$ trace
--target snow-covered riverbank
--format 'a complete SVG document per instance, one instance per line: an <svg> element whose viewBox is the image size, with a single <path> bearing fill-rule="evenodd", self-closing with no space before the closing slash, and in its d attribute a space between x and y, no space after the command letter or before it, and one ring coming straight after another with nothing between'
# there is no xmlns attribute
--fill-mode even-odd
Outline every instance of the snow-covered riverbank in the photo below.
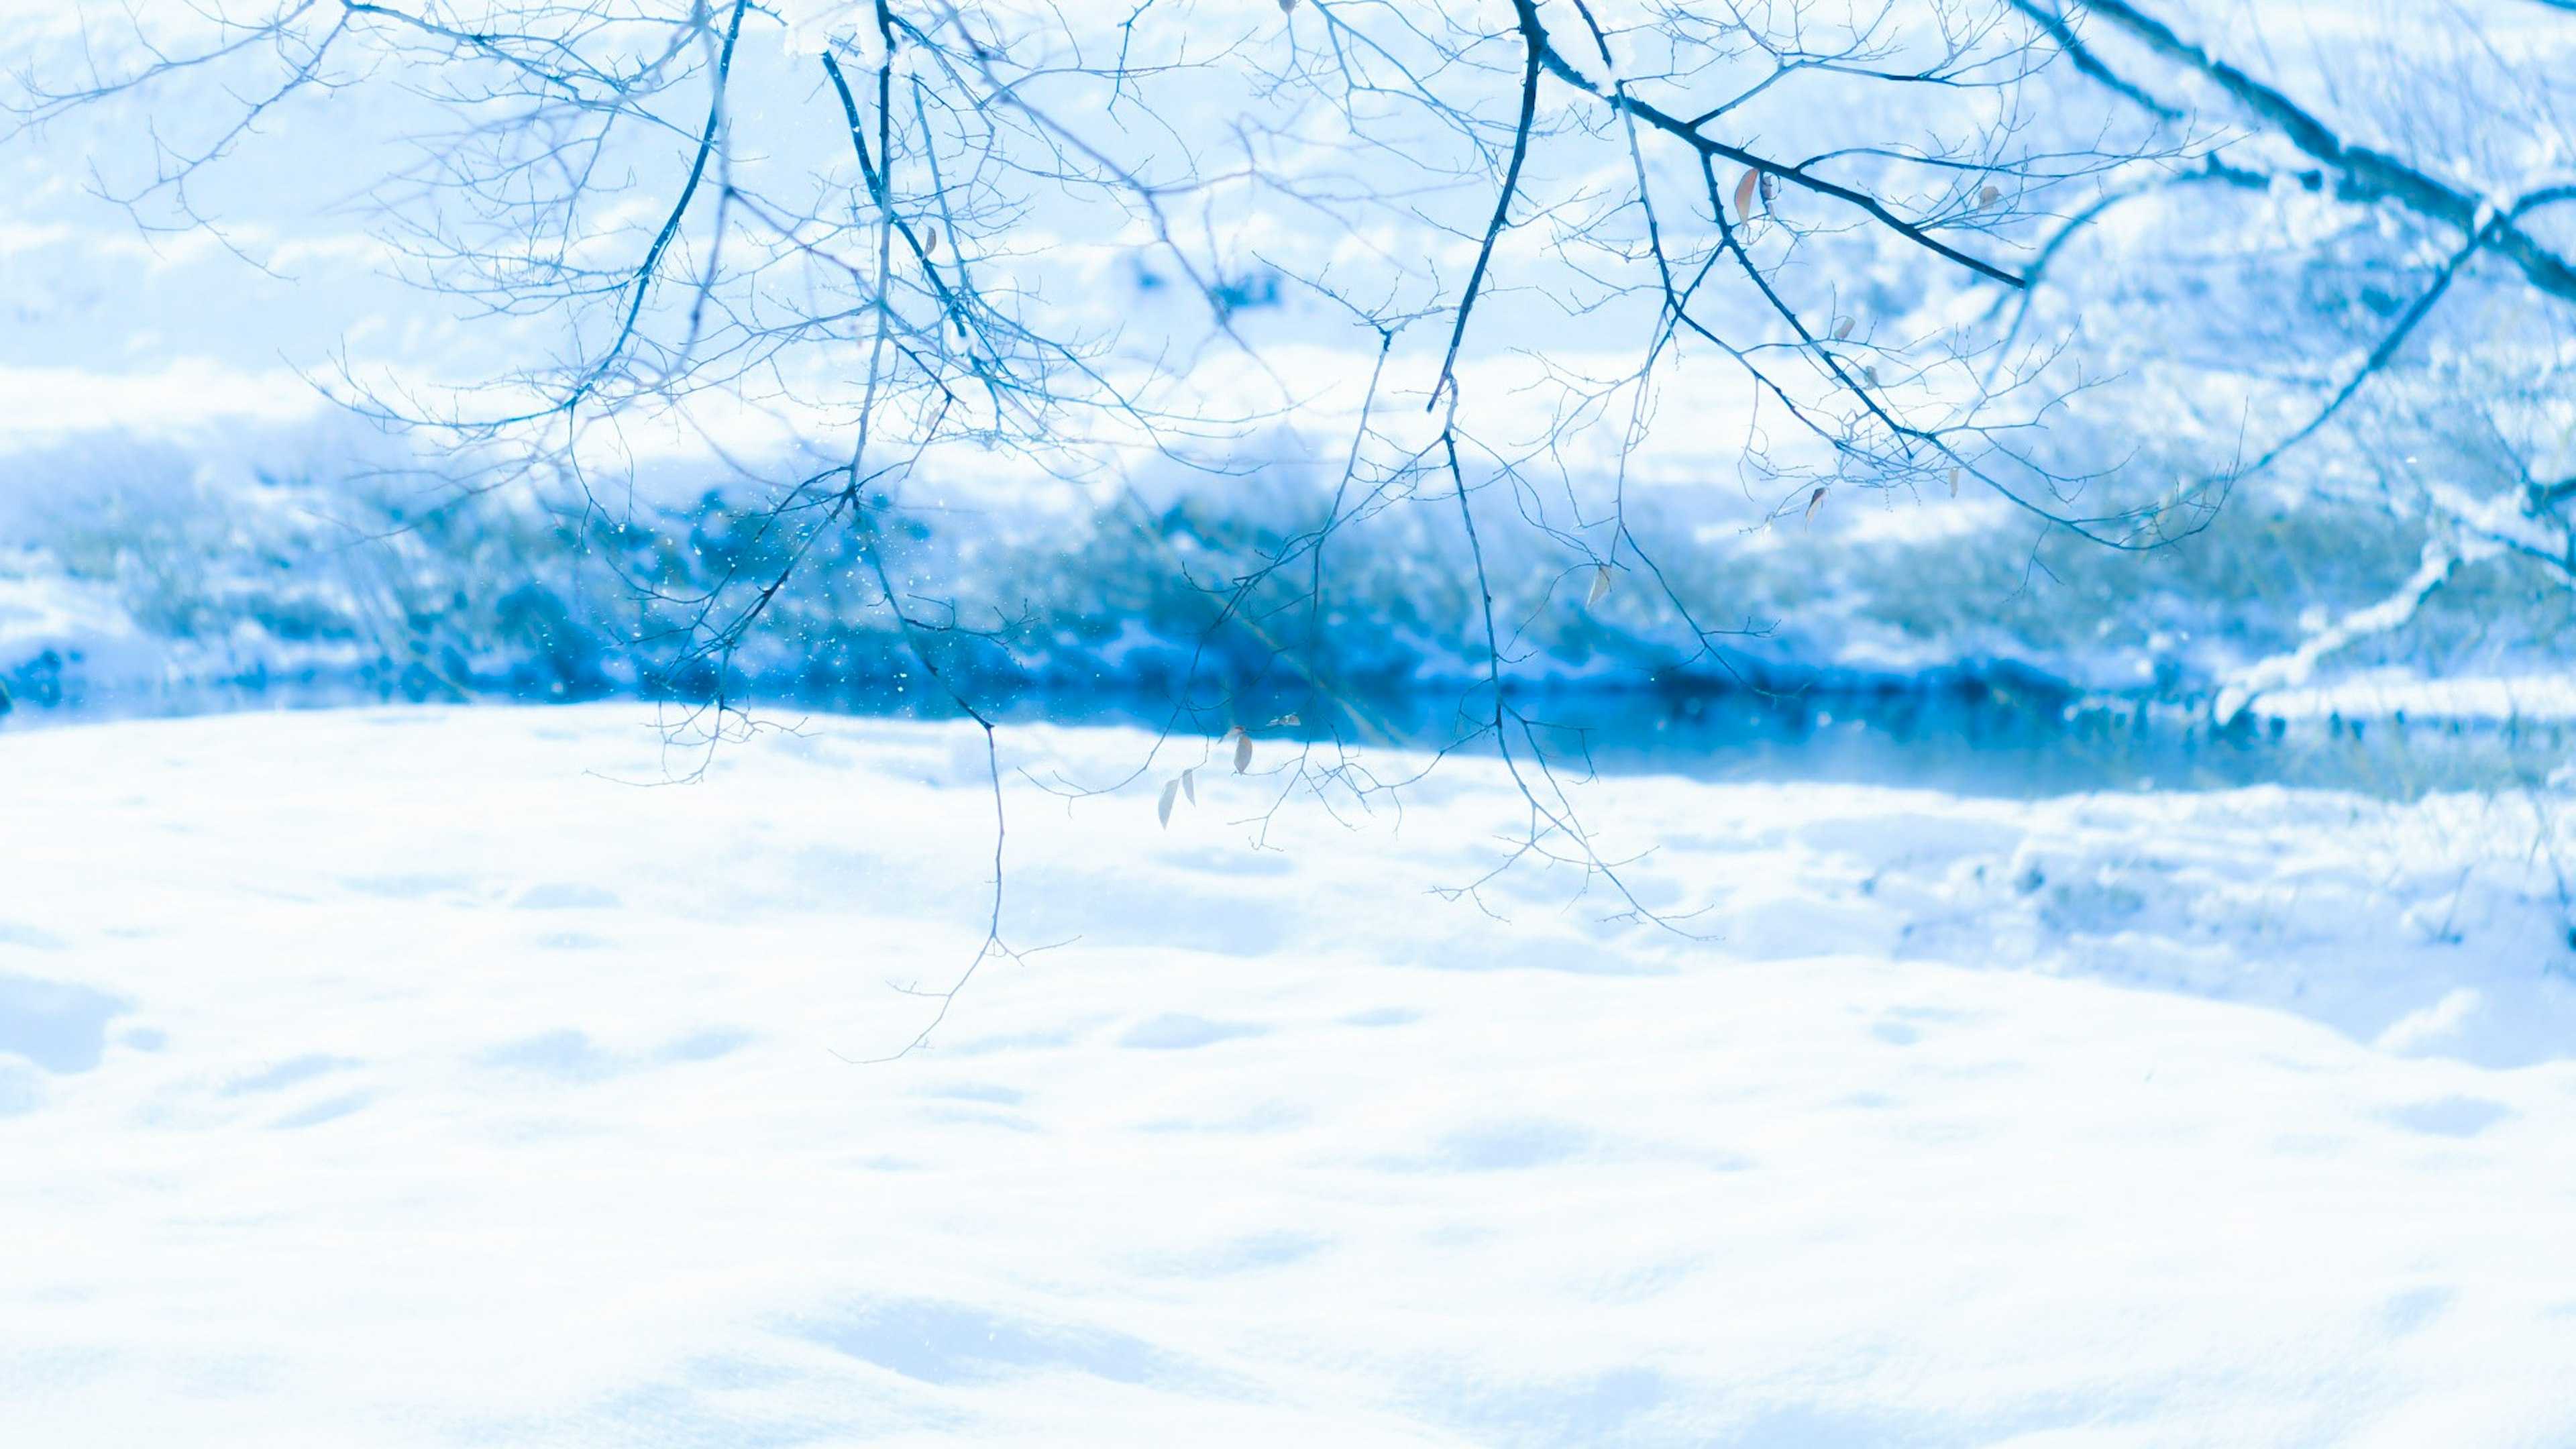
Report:
<svg viewBox="0 0 2576 1449"><path fill-rule="evenodd" d="M1012 730L1007 937L1034 955L988 965L926 1052L876 1067L932 1010L886 983L942 984L975 950L992 842L979 736L935 726L824 719L724 748L701 782L643 787L698 764L608 704L570 710L374 711L124 723L0 738L11 826L0 859L0 1385L12 1443L710 1445L888 1442L1831 1445L2544 1444L2576 1436L2576 1005L2554 876L2528 801L2437 797L2411 807L2284 790L1991 801L1885 789L1610 780L1582 797L1641 897L1708 939L1611 924L1605 893L1523 866L1461 902L1521 813L1487 763L1446 763L1390 814L1345 826L1298 800L1249 842L1285 775L1207 773L1161 829L1154 799L1195 743L1112 794L1065 803L1029 778L1116 784L1151 747L1130 731Z"/></svg>

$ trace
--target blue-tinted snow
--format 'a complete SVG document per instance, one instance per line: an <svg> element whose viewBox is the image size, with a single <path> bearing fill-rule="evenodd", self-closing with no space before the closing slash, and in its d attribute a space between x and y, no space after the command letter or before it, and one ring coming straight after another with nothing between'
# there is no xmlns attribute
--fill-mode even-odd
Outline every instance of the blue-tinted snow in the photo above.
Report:
<svg viewBox="0 0 2576 1449"><path fill-rule="evenodd" d="M83 985L22 975L0 974L0 1052L13 1053L52 1073L86 1072L98 1065L106 1043L106 1026L116 1015L131 1008L117 997Z"/></svg>
<svg viewBox="0 0 2576 1449"><path fill-rule="evenodd" d="M662 745L631 708L303 715L103 726L0 741L27 805L64 825L0 848L51 944L11 945L18 1042L0 1062L0 1212L33 1251L0 1256L0 1385L39 1441L117 1435L227 1445L1325 1442L1516 1445L2132 1444L2246 1440L2517 1445L2576 1434L2562 1366L2576 1351L2576 1005L2555 965L2555 885L2506 805L2272 791L2017 802L1843 786L1610 782L1595 821L1662 843L1631 869L1640 892L1698 914L1679 932L1614 920L1572 874L1506 872L1469 903L1431 893L1480 873L1515 802L1484 765L1458 760L1397 829L1286 813L1257 850L1242 820L1276 779L1201 780L1202 809L1158 825L1150 780L1074 805L1015 782L1005 937L1049 948L985 963L927 1048L888 1065L978 942L990 803L940 727L814 718L795 747L730 746L694 789L638 789ZM1141 734L1006 731L1012 781L1132 771ZM547 885L615 881L615 900L531 916L516 905ZM1254 955L1213 933L1248 898L1277 947ZM1559 942L1633 967L1618 975L1553 968L1532 948ZM1157 912L1198 894L1204 911L1168 940ZM597 944L545 944L576 913ZM120 1008L167 1034L144 1052Z"/></svg>

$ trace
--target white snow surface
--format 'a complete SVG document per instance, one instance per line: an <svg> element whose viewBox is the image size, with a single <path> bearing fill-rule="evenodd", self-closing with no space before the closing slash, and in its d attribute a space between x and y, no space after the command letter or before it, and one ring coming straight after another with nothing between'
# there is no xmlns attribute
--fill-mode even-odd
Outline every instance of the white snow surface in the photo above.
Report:
<svg viewBox="0 0 2576 1449"><path fill-rule="evenodd" d="M2255 697L2250 707L2258 714L2291 719L2315 719L2337 714L2352 718L2379 719L2398 713L2421 719L2443 719L2492 723L2576 720L2576 680L2565 673L2430 679L2402 670L2363 672L2331 684L2267 692Z"/></svg>
<svg viewBox="0 0 2576 1449"><path fill-rule="evenodd" d="M2000 801L1880 788L1612 779L1580 795L1639 896L1696 935L1606 923L1606 892L1524 864L1460 902L1524 812L1490 763L1446 761L1390 813L1350 822L1291 798L1255 844L1289 750L1262 740L1245 778L1219 758L1162 830L1154 800L1196 744L1104 795L1064 802L1032 779L1118 784L1155 746L1136 732L1007 729L1006 936L1030 955L985 966L926 1050L877 1066L933 1009L886 983L942 984L974 953L993 841L980 735L954 727L824 718L724 747L692 785L635 706L249 715L0 734L11 825L0 852L0 1434L12 1445L824 1445L874 1443L1493 1445L2545 1445L2576 1441L2576 1009L2533 803L2248 791Z"/></svg>

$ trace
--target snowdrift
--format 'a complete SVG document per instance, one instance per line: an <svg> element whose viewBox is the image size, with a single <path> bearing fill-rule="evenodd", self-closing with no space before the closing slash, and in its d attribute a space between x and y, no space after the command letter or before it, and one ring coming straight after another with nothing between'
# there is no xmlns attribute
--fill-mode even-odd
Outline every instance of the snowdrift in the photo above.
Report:
<svg viewBox="0 0 2576 1449"><path fill-rule="evenodd" d="M1612 779L1583 798L1637 895L1681 930L1624 922L1599 883L1525 865L1482 884L1523 810L1487 765L1452 760L1408 792L1400 818L1300 800L1291 748L1259 740L1250 772L1133 731L1006 730L1004 935L1025 956L988 962L924 1051L870 1067L918 1033L953 980L982 933L994 839L980 735L944 726L814 718L702 754L615 703L574 709L361 711L116 724L0 738L20 829L0 843L0 1200L16 1248L0 1265L0 1377L22 1440L292 1446L1214 1442L1499 1445L2524 1445L2576 1438L2576 1006L2538 822L2507 801L2439 795L2408 806L2282 789L2009 802L1870 788ZM1198 765L1195 801L1155 824L1161 780Z"/></svg>

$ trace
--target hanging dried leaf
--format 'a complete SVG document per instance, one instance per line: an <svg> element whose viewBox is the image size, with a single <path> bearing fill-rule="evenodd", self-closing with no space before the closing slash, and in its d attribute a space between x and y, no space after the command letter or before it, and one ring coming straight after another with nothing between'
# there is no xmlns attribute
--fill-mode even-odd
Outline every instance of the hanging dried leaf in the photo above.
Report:
<svg viewBox="0 0 2576 1449"><path fill-rule="evenodd" d="M1818 486L1813 490L1802 521L1811 520L1817 510L1826 496L1828 490L1828 486Z"/></svg>
<svg viewBox="0 0 2576 1449"><path fill-rule="evenodd" d="M1186 769L1181 773L1180 780L1185 797L1194 806L1196 802L1194 776L1194 768Z"/></svg>
<svg viewBox="0 0 2576 1449"><path fill-rule="evenodd" d="M1293 712L1279 716L1270 721L1270 727L1277 728L1292 728L1299 727L1302 722L1299 716Z"/></svg>
<svg viewBox="0 0 2576 1449"><path fill-rule="evenodd" d="M923 244L924 254L935 256L939 250L941 242L941 234L939 228L934 225L926 229Z"/></svg>
<svg viewBox="0 0 2576 1449"><path fill-rule="evenodd" d="M1758 172L1747 169L1734 191L1734 203L1739 220L1750 221L1753 217L1753 210L1761 178Z"/></svg>
<svg viewBox="0 0 2576 1449"><path fill-rule="evenodd" d="M1167 782L1161 791L1157 809L1159 823L1167 829L1180 787L1180 781L1176 778Z"/></svg>
<svg viewBox="0 0 2576 1449"><path fill-rule="evenodd" d="M1778 195L1780 184L1778 178L1773 174L1767 172L1760 174L1759 195L1767 211Z"/></svg>
<svg viewBox="0 0 2576 1449"><path fill-rule="evenodd" d="M1983 187L1979 194L1979 203L1981 207L1991 208L2000 200L2001 194L1996 186L1990 184Z"/></svg>
<svg viewBox="0 0 2576 1449"><path fill-rule="evenodd" d="M1832 334L1835 340L1843 340L1848 338L1852 333L1854 326L1853 320L1847 317L1837 320Z"/></svg>
<svg viewBox="0 0 2576 1449"><path fill-rule="evenodd" d="M1868 383L1874 386L1880 381L1878 371L1874 365L1863 365L1863 374Z"/></svg>
<svg viewBox="0 0 2576 1449"><path fill-rule="evenodd" d="M1612 586L1612 571L1607 564L1596 566L1593 579L1587 593L1586 607L1598 606L1609 594Z"/></svg>
<svg viewBox="0 0 2576 1449"><path fill-rule="evenodd" d="M1253 743L1248 733L1238 729L1234 732L1235 740L1233 756L1234 773L1241 774L1247 771L1253 756Z"/></svg>
<svg viewBox="0 0 2576 1449"><path fill-rule="evenodd" d="M1948 470L1948 488L1950 496L1954 498L1958 496L1961 472L1961 468L1953 467Z"/></svg>

